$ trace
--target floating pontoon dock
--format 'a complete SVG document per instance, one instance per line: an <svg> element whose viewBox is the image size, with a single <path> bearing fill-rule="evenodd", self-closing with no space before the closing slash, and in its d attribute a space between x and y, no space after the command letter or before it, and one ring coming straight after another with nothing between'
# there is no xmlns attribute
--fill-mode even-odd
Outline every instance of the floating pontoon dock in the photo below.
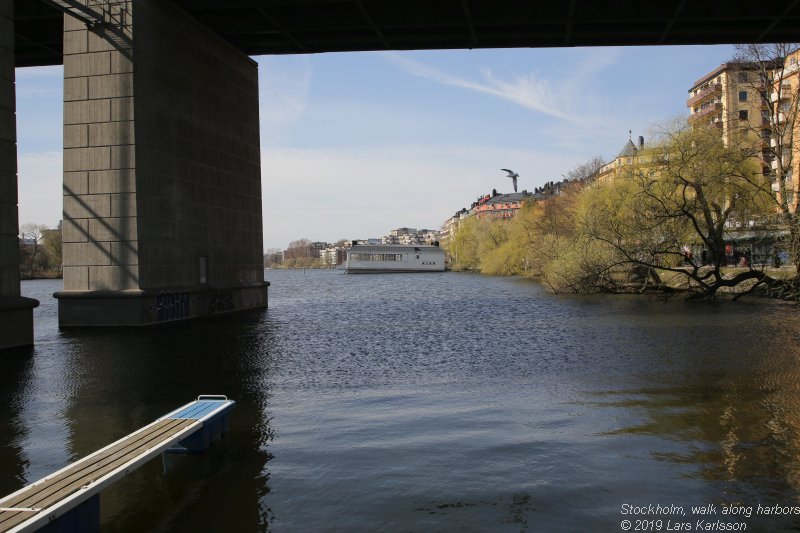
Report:
<svg viewBox="0 0 800 533"><path fill-rule="evenodd" d="M33 531L49 525L58 531L97 531L99 527L99 491L165 451L193 452L205 449L213 438L228 430L228 412L236 403L224 396L201 395L196 400L181 407L133 433L52 474L41 479L0 500L0 533Z"/></svg>

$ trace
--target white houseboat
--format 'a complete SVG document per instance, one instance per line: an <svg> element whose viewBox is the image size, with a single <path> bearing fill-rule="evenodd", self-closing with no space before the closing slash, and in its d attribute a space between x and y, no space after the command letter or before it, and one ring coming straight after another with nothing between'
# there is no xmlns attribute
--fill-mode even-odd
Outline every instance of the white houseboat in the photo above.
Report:
<svg viewBox="0 0 800 533"><path fill-rule="evenodd" d="M445 253L438 245L354 245L348 251L344 267L345 273L390 273L413 272L443 272L445 268Z"/></svg>

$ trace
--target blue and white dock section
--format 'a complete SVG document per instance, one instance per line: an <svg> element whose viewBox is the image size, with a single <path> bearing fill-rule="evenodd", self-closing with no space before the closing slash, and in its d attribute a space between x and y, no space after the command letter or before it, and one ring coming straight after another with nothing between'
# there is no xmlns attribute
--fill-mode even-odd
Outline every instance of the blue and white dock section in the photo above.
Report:
<svg viewBox="0 0 800 533"><path fill-rule="evenodd" d="M164 452L198 452L206 449L212 440L227 431L229 414L236 402L219 395L201 395L197 399L167 414L148 425L70 465L23 488L18 491L0 499L0 533L36 531L42 528L46 531L70 532L99 531L99 491Z"/></svg>

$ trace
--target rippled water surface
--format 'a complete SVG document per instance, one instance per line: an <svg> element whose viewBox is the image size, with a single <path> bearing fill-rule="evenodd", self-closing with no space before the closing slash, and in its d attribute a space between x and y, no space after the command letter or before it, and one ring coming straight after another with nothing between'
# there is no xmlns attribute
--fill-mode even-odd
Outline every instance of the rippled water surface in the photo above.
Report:
<svg viewBox="0 0 800 533"><path fill-rule="evenodd" d="M714 503L719 520L721 506L800 505L800 317L797 307L771 303L691 304L638 297L568 297L551 295L529 281L451 274L345 276L333 271L270 271L270 308L264 312L146 329L58 330L54 293L59 281L23 282L23 293L43 301L36 311L36 347L5 355L0 381L0 491L8 493L132 431L201 393L224 393L237 401L230 433L203 455L156 459L101 494L101 522L106 531L158 531L620 531L622 519L655 518L678 521L676 516L625 516L622 504L691 506ZM755 515L739 519L751 531L800 530L800 517ZM686 516L695 530L698 516Z"/></svg>

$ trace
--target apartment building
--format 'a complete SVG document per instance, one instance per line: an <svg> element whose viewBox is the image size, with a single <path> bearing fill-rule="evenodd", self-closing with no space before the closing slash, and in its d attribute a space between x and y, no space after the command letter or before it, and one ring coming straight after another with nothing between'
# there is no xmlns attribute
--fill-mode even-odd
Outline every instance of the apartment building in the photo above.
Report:
<svg viewBox="0 0 800 533"><path fill-rule="evenodd" d="M791 211L795 211L800 203L800 133L797 122L798 96L800 89L800 50L795 50L781 60L767 63L732 62L723 64L696 81L690 90L687 104L691 112L689 118L690 124L711 124L719 128L724 142L729 145L735 133L747 132L744 139L760 150L760 159L763 173L773 179L773 190L780 195L779 175L784 181L784 189L790 196L787 203Z"/></svg>
<svg viewBox="0 0 800 533"><path fill-rule="evenodd" d="M693 125L710 125L719 129L726 146L734 142L734 138L744 139L756 146L766 147L771 137L769 110L770 79L763 75L761 65L749 62L731 62L722 64L696 81L689 90L689 97L686 103L690 110L689 123ZM762 150L760 157L763 171L767 176L770 172L771 158L766 150Z"/></svg>
<svg viewBox="0 0 800 533"><path fill-rule="evenodd" d="M451 238L455 236L455 233L459 226L461 221L469 217L469 212L466 208L462 208L451 217L445 220L442 225L441 233L443 238Z"/></svg>
<svg viewBox="0 0 800 533"><path fill-rule="evenodd" d="M479 219L494 219L509 220L514 217L521 208L524 202L528 200L532 200L534 195L526 191L517 193L486 195L472 205L470 211Z"/></svg>
<svg viewBox="0 0 800 533"><path fill-rule="evenodd" d="M787 204L791 212L796 211L800 200L800 125L797 120L798 106L800 102L800 50L796 50L786 56L780 70L776 70L771 86L770 102L773 106L774 117L773 122L773 129L770 144L772 154L771 167L772 173L775 178L781 176L784 180L785 191L790 195L787 199ZM780 196L780 188L777 181L772 184L774 189Z"/></svg>
<svg viewBox="0 0 800 533"><path fill-rule="evenodd" d="M443 222L441 231L439 233L440 238L445 239L454 237L456 231L463 221L474 216L479 219L490 219L509 220L514 217L522 207L524 202L542 198L546 196L543 192L531 193L526 190L518 193L501 194L494 190L490 193L480 196L472 203L469 209L463 208Z"/></svg>
<svg viewBox="0 0 800 533"><path fill-rule="evenodd" d="M418 230L413 228L408 228L404 227L392 230L386 235L381 238L380 244L387 245L395 244L400 245L430 244L440 239L439 232L435 230L423 229Z"/></svg>
<svg viewBox="0 0 800 533"><path fill-rule="evenodd" d="M625 169L642 162L641 152L644 148L644 137L639 135L638 142L638 147L630 138L614 159L601 167L597 174L596 179L600 183L612 180Z"/></svg>
<svg viewBox="0 0 800 533"><path fill-rule="evenodd" d="M320 251L320 263L323 268L335 268L346 260L347 249L351 246L346 246L342 247L333 245L329 245L329 247Z"/></svg>

